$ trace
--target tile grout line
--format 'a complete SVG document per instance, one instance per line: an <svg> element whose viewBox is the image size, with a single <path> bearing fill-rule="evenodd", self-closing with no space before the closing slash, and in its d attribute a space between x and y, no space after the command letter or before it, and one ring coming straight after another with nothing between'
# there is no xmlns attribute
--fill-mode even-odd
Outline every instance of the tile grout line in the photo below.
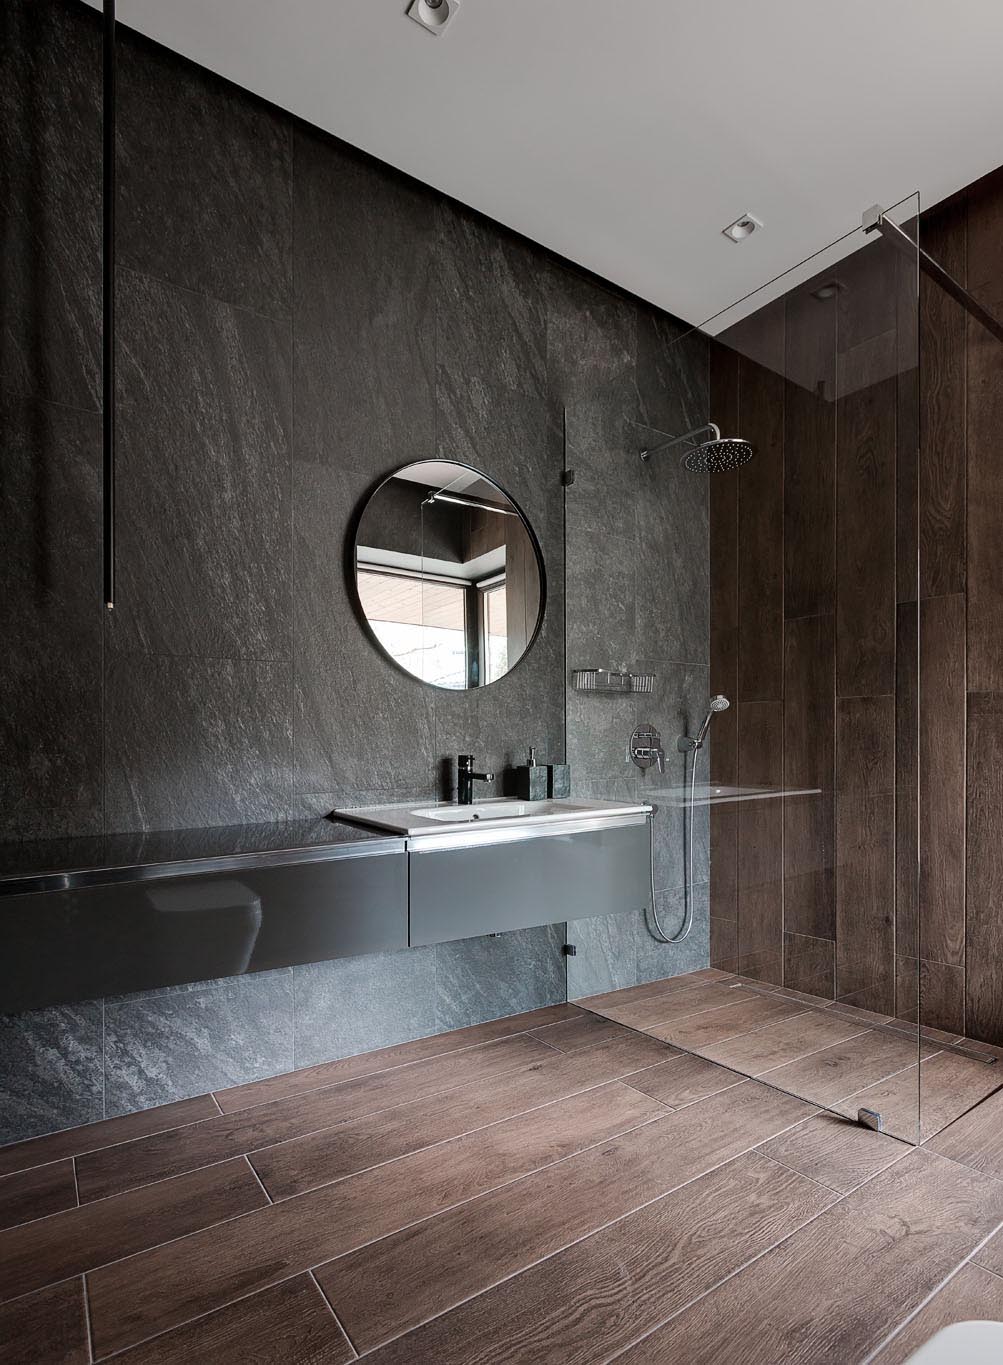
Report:
<svg viewBox="0 0 1003 1365"><path fill-rule="evenodd" d="M319 1190L328 1188L359 1176L406 1159L412 1156L416 1156L440 1146L444 1146L451 1142L459 1141L469 1136L535 1112L539 1110L568 1100L577 1098L592 1091L623 1083L623 1077L618 1076L611 1080L603 1081L588 1087L582 1091L577 1091L555 1100L546 1100L528 1110L522 1111L466 1131L427 1145L412 1152L407 1152L370 1166L363 1167L358 1170L300 1191L281 1199L273 1200L250 1160L250 1156L257 1153L244 1153L222 1159L221 1161L209 1163L203 1166L195 1168L191 1171L181 1173L181 1176L173 1176L167 1177L162 1181L153 1181L141 1186L133 1187L135 1189L149 1189L154 1185L202 1171L209 1170L233 1161L245 1160L250 1167L257 1182L262 1187L270 1206L289 1204L295 1200L315 1193ZM73 1279L79 1274L88 1275L108 1267L151 1252L193 1236L197 1236L213 1229L219 1228L255 1213L261 1213L266 1206L260 1206L232 1216L165 1240L140 1249L125 1256L116 1257L110 1260L88 1267L87 1271L77 1272L62 1279ZM673 1111L667 1108L667 1112L655 1114L641 1123L624 1130L610 1138L606 1138L585 1148L579 1150L583 1152L595 1146L600 1146L603 1142L612 1141L626 1133L653 1122L660 1122ZM50 1284L36 1286L33 1290L27 1290L2 1302L6 1303L12 1303L44 1288L50 1288ZM538 1169L542 1170L547 1166L557 1164L579 1154L575 1152L570 1157L560 1158L558 1162L550 1162L527 1173L532 1174ZM505 1185L524 1178L524 1176L516 1176L510 1181L506 1181L500 1186L491 1187L491 1189L501 1188ZM133 1190L121 1191L123 1195L131 1193ZM92 1201L93 1205L100 1204L103 1200ZM120 1195L104 1196L104 1198L116 1198ZM258 1148L257 1152L269 1150L268 1148ZM469 1196L469 1198L479 1198L480 1194ZM652 1096L645 1096L646 1098L656 1102ZM40 1222L44 1219L36 1219L31 1222ZM44 1217L56 1217L60 1215L55 1214ZM633 1076L636 1072L625 1073ZM418 1223L426 1220L419 1218ZM59 1283L63 1281L59 1280L51 1283ZM314 1134L307 1134L301 1136L311 1136ZM480 1192L485 1194L491 1190ZM83 1209L91 1205L83 1205ZM462 1199L461 1203L469 1201ZM298 1139L289 1139L290 1142ZM71 1209L63 1212L72 1212ZM456 1207L454 1204L448 1207ZM25 1225L14 1225L18 1227ZM325 1264L325 1261L318 1264ZM273 1144L277 1146L283 1144ZM433 1217L438 1215L429 1215Z"/></svg>
<svg viewBox="0 0 1003 1365"><path fill-rule="evenodd" d="M171 1174L160 1175L151 1180L145 1180L135 1185L131 1185L85 1202L81 1207L86 1208L98 1205L109 1199L120 1197L141 1189L145 1189L172 1179L176 1179L204 1170L223 1165L230 1161L238 1160L242 1157L249 1156L326 1132L332 1131L362 1119L374 1118L395 1109L402 1109L420 1104L435 1097L452 1095L454 1091L462 1090L469 1086L480 1085L483 1081L468 1080L442 1090L432 1090L428 1094L419 1096L410 1100L388 1105L383 1105L371 1110L365 1110L358 1114L349 1118L338 1119L329 1124L324 1124L319 1127L296 1133L295 1135L243 1151L237 1151L213 1161L206 1162ZM565 1099L607 1085L616 1083L660 1063L647 1063L643 1066L623 1072L609 1079L586 1086L584 1090L571 1092L571 1095L560 1097ZM545 1060L549 1062L555 1059L548 1056L546 1059L532 1059L518 1063L509 1070L501 1072L494 1079L500 1081L513 1077L514 1073L524 1066L540 1065ZM531 1110L521 1111L508 1117L516 1117L558 1101L549 1100L533 1106ZM570 1057L577 1054L563 1053L547 1045L556 1057ZM452 1141L467 1134L463 1132L439 1141ZM506 1120L502 1119L469 1131L473 1132ZM185 1125L177 1130L166 1130L166 1132L179 1131L195 1125ZM337 1183L337 1181L328 1181L312 1188L320 1188L326 1184ZM386 1164L390 1161L402 1158L389 1158L388 1161L376 1163L377 1166ZM350 1178L351 1174L357 1174L361 1172L352 1172L349 1176L338 1177L337 1180ZM583 1048L579 1052L591 1051L591 1048ZM43 1215L43 1217L55 1217L59 1214ZM217 1117L230 1117L227 1115L213 1116L212 1121ZM241 1114L247 1111L235 1111L235 1114ZM365 1167L361 1169L375 1169L375 1167ZM165 1134L153 1134L152 1136L162 1136ZM437 1146L438 1142L427 1145ZM596 1047L604 1045L597 1042ZM201 1120L206 1123L211 1120ZM73 1210L63 1210L68 1212Z"/></svg>
<svg viewBox="0 0 1003 1365"><path fill-rule="evenodd" d="M807 1052L802 1053L788 1061L782 1062L761 1072L751 1073L742 1072L741 1074L747 1074L750 1079L760 1079L765 1076L788 1065L792 1065L826 1050L831 1047L842 1046L844 1042L848 1042L859 1038L871 1030L863 1029L849 1035L845 1038L824 1044ZM725 1066L738 1070L738 1064L720 1061L707 1055L705 1059L711 1061L718 1065ZM790 1020L783 1020L772 1027L779 1027ZM793 1016L793 1018L800 1018L800 1016ZM750 1035L737 1035L743 1037ZM734 1039L721 1041L734 1041Z"/></svg>
<svg viewBox="0 0 1003 1365"><path fill-rule="evenodd" d="M252 1298L257 1294L305 1273L313 1274L316 1270L334 1262L345 1256L352 1255L391 1236L395 1236L412 1228L431 1221L445 1213L512 1185L543 1170L554 1168L587 1152L603 1146L607 1143L616 1141L631 1133L655 1123L664 1122L671 1114L657 1114L614 1134L555 1161L547 1162L541 1166L481 1191L476 1194L439 1209L433 1214L418 1218L388 1233L383 1233L328 1259L317 1262L285 1275L276 1280L217 1304L205 1312L197 1314L192 1318L173 1323L159 1331L135 1341L130 1341L127 1346L121 1347L109 1355L118 1355L125 1351L190 1323L209 1316L213 1313L232 1304ZM256 1209L201 1230L172 1239L146 1250L154 1251L203 1232L235 1222L254 1213L263 1213L265 1209ZM105 1265L119 1264L133 1257L122 1257ZM147 1253L142 1251L132 1254L139 1257ZM289 1200L279 1202L286 1203L302 1196L294 1196ZM23 1298L27 1295L19 1295L18 1298ZM8 1303L17 1301L11 1298Z"/></svg>
<svg viewBox="0 0 1003 1365"><path fill-rule="evenodd" d="M345 1325L341 1320L333 1305L314 1274L313 1269L306 1273L317 1290L331 1315L344 1336L355 1358L359 1358L360 1354Z"/></svg>
<svg viewBox="0 0 1003 1365"><path fill-rule="evenodd" d="M931 1291L900 1323L880 1341L877 1347L864 1358L860 1365L868 1365L879 1358L880 1354L939 1294L965 1267L976 1263L973 1258L997 1235L1003 1225L1002 1221L968 1253Z"/></svg>
<svg viewBox="0 0 1003 1365"><path fill-rule="evenodd" d="M197 1127L202 1124L215 1121L220 1118L232 1118L249 1113L253 1109L259 1109L266 1105L273 1105L296 1100L307 1094L314 1094L318 1091L331 1089L338 1085L345 1085L362 1080L370 1079L374 1076L383 1074L383 1072L366 1073L324 1086L315 1087L307 1091L295 1092L287 1096L281 1096L239 1109L230 1111L221 1110L213 1092L207 1092L205 1096L199 1096L190 1098L211 1098L219 1111L218 1113L205 1115L201 1118L192 1120L187 1123L180 1124L164 1129L159 1129L130 1138L126 1138L100 1147L90 1148L85 1151L75 1154L77 1159L112 1150L116 1148L129 1146L134 1143L139 1143L155 1137L162 1137L167 1134ZM8 1175L22 1174L30 1170L38 1170L41 1166L55 1164L59 1161L70 1159L69 1157L60 1157L49 1161L41 1162L34 1166L26 1166L14 1171L8 1172ZM439 1054L434 1054L428 1058L417 1059L420 1062L440 1060L444 1057L457 1055L453 1052ZM505 1035L503 1038L488 1040L489 1043L510 1041L514 1038L531 1035L519 1033L519 1034ZM480 1046L487 1046L487 1044L473 1044L466 1048L458 1049L457 1052L468 1051L473 1047ZM473 1081L459 1083L446 1089L460 1088L466 1084L473 1084ZM392 1105L368 1112L381 1112L386 1108L398 1106ZM418 1062L403 1064L407 1066L417 1065ZM444 1093L446 1091L433 1091L429 1094ZM513 1069L526 1063L517 1063ZM97 1200L92 1200L85 1203L101 1202ZM602 1046L599 1041L592 1046ZM388 1070L398 1070L403 1068L399 1067ZM212 1162L208 1165L220 1164L217 1162ZM338 1124L347 1120L337 1120ZM122 1193L127 1191L117 1191L114 1193ZM56 1130L70 1132L71 1130ZM2 1148L0 1148L0 1155L2 1155ZM143 1182L148 1184L157 1182ZM177 1174L183 1174L188 1172L181 1172ZM113 1196L101 1196L104 1198ZM500 1075L505 1075L503 1071ZM415 1101L406 1101L410 1103ZM301 1134L305 1136L309 1134Z"/></svg>
<svg viewBox="0 0 1003 1365"><path fill-rule="evenodd" d="M805 1120L799 1119L756 1145L744 1149L723 1160L685 1181L643 1202L635 1207L580 1236L560 1247L532 1261L473 1294L468 1295L448 1308L425 1319L403 1332L379 1342L368 1350L365 1354L382 1349L390 1343L403 1340L412 1333L417 1331L440 1318L444 1317L465 1305L511 1281L516 1279L521 1275L543 1264L557 1256L613 1227L638 1214L667 1198L675 1195L709 1175L713 1174L745 1156L758 1152L763 1143L771 1141L787 1132L791 1127L795 1127ZM844 1196L836 1196L825 1208L787 1235L788 1237L794 1235L840 1201ZM323 1266L334 1264L343 1257L339 1256L328 1262L322 1263L317 1269L323 1268ZM773 1244L760 1253L761 1256L774 1249L780 1242ZM835 1192L823 1186L819 1186L827 1195L831 1195ZM710 1292L726 1281L722 1280L705 1292ZM678 1312L684 1311L691 1304L685 1304ZM659 1323L653 1330L657 1330L664 1323ZM353 1255L353 1251L341 1255ZM628 1346L633 1346L637 1342L631 1342ZM744 1269L746 1262L739 1270ZM609 1357L610 1361L616 1357ZM816 1185L818 1182L809 1182ZM781 1241L786 1240L785 1236ZM387 1234L391 1236L396 1234ZM483 1196L475 1196L479 1198Z"/></svg>
<svg viewBox="0 0 1003 1365"><path fill-rule="evenodd" d="M680 1315L742 1273L756 1262L775 1251L793 1238L799 1235L808 1227L815 1223L833 1209L882 1175L887 1167L869 1177L853 1190L837 1196L827 1207L772 1245L761 1252L662 1321L649 1331L645 1333L607 1359L604 1365L610 1365L640 1343L646 1340ZM912 1148L904 1155L908 1156L920 1149ZM860 1365L868 1365L868 1361L863 1361Z"/></svg>
<svg viewBox="0 0 1003 1365"><path fill-rule="evenodd" d="M264 1185L259 1174L250 1159L249 1155L245 1153L242 1157L253 1175L255 1181L264 1195L268 1205L272 1205L275 1202Z"/></svg>
<svg viewBox="0 0 1003 1365"><path fill-rule="evenodd" d="M89 1301L89 1289L86 1272L80 1276L84 1306L85 1328L87 1341L88 1357L89 1361L93 1363L96 1359Z"/></svg>
<svg viewBox="0 0 1003 1365"><path fill-rule="evenodd" d="M46 1165L54 1164L58 1161L68 1159L68 1155L84 1156L139 1141L168 1132L195 1125L223 1115L233 1115L280 1100L289 1099L338 1085L391 1071L400 1070L406 1067L452 1055L491 1043L504 1041L524 1034L528 1035L530 1031L523 1028L508 1034L502 1034L497 1037L479 1042L468 1043L456 1048L448 1049L408 1062L401 1062L391 1066L377 1067L373 1072L366 1072L337 1081L326 1082L316 1086L311 1086L269 1099L260 1101L231 1110L222 1109L216 1094L226 1094L225 1089L218 1092L209 1091L201 1095L187 1097L191 1100L202 1098L210 1098L219 1112L191 1120L187 1123L169 1125L162 1129L154 1129L149 1132L88 1148L73 1154L30 1162L24 1166L15 1168L0 1175L0 1180L7 1175L19 1174ZM0 1158L2 1158L5 1150L26 1143L36 1142L41 1143L47 1139L66 1133L76 1131L72 1128L54 1129L47 1133L14 1141L0 1146ZM279 1073L279 1077L263 1079L267 1080L276 1079L282 1076L294 1075L298 1072L294 1070L289 1072ZM366 1054L351 1054L345 1058L332 1059L333 1063ZM155 1106L150 1110L137 1110L136 1113L149 1113L162 1106ZM112 1122L115 1118L98 1120L95 1122ZM127 1114L113 1117L125 1119L132 1116ZM428 1035L429 1038L446 1036L445 1035ZM247 1082L248 1086L262 1082ZM184 1103L188 1101L171 1101L171 1103ZM332 1063L320 1063L316 1065L328 1065ZM85 1128L90 1125L77 1125ZM581 1009L579 1013L588 1013ZM492 1023L496 1021L486 1021Z"/></svg>

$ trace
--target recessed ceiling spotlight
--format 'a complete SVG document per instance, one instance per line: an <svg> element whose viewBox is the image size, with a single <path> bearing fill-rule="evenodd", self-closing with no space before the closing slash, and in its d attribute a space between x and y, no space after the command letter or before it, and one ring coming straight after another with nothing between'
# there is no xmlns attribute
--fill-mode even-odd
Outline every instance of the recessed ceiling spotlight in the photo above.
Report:
<svg viewBox="0 0 1003 1365"><path fill-rule="evenodd" d="M723 229L722 234L731 241L736 243L744 240L751 235L757 229L763 227L763 223L752 214L746 213L741 216Z"/></svg>
<svg viewBox="0 0 1003 1365"><path fill-rule="evenodd" d="M407 10L407 15L424 28L437 36L441 36L460 5L460 0L413 0Z"/></svg>

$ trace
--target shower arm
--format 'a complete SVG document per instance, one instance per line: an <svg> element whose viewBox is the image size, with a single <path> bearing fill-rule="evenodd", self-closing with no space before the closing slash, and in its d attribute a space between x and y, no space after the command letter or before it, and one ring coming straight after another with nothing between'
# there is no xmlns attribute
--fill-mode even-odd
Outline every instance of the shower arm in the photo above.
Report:
<svg viewBox="0 0 1003 1365"><path fill-rule="evenodd" d="M672 438L653 448L645 448L640 452L641 460L647 460L652 456L672 447L686 443L693 445L698 444L693 438L708 432L712 432L715 440L720 440L720 429L715 423L707 423L680 436Z"/></svg>

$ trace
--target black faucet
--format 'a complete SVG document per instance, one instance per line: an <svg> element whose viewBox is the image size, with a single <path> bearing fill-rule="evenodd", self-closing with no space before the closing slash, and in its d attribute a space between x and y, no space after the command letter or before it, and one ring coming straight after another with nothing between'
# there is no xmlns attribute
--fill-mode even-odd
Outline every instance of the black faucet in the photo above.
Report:
<svg viewBox="0 0 1003 1365"><path fill-rule="evenodd" d="M480 773L474 771L474 755L460 754L457 758L457 802L461 805L469 805L473 803L473 781L493 782L495 776L492 772Z"/></svg>

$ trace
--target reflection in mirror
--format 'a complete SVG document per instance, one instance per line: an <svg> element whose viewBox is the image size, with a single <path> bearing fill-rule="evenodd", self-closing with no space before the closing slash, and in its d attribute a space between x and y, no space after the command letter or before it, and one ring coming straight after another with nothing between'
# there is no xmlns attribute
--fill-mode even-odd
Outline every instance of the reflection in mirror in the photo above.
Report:
<svg viewBox="0 0 1003 1365"><path fill-rule="evenodd" d="M462 689L486 685L506 674L528 649L539 627L543 606L543 567L535 536L516 504L491 480L469 467L446 461L428 461L409 465L385 480L370 498L359 521L355 550L356 584L362 613L381 648L403 669L426 682L443 688Z"/></svg>

